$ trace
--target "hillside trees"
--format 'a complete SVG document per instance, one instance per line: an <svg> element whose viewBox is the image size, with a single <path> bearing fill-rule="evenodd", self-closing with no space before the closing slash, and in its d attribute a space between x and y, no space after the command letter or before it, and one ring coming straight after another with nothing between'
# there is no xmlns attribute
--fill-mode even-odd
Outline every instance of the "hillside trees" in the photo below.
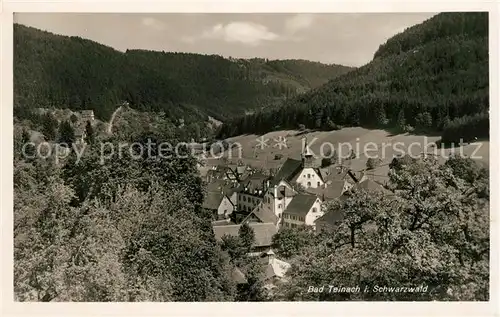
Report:
<svg viewBox="0 0 500 317"><path fill-rule="evenodd" d="M333 202L327 207L330 212L344 211L344 216L333 233L315 246L302 252L292 260L292 268L289 274L289 282L279 287L276 299L283 300L489 300L489 238L489 202L480 196L474 186L454 174L449 166L438 164L433 158L417 160L390 172L390 186L395 191L393 195L385 196L360 190L352 192L345 200ZM351 285L360 287L360 292L342 293L307 293L308 285ZM426 287L426 291L414 292L377 292L375 287ZM460 164L468 170L467 164Z"/></svg>
<svg viewBox="0 0 500 317"><path fill-rule="evenodd" d="M281 106L262 110L246 117L245 122L260 122L256 125L242 125L242 118L237 118L227 121L220 130L220 137L249 133L266 133L278 126L282 129L297 129L297 123L303 124L305 128L316 128L318 116L331 117L336 125L393 128L409 132L416 128L424 130L443 131L443 139L450 139L453 134L467 136L466 129L471 128L478 138L488 135L487 129L478 130L479 125L474 124L468 125L457 124L456 128L450 127L450 132L446 132L447 121L460 120L469 121L468 117L479 116L484 120L488 120L489 97L488 52L488 13L442 13L388 40L386 44L382 45L372 61L366 65L333 79L319 88L307 92L289 100ZM452 29L447 29L442 33L436 32L434 28L441 29L443 24ZM403 39L402 49L394 38Z"/></svg>
<svg viewBox="0 0 500 317"><path fill-rule="evenodd" d="M200 211L203 193L192 158L168 158L159 160L124 151L122 157L105 152L106 159L101 161L99 147L91 145L79 162L73 156L62 170L50 160L38 159L32 162L17 160L14 176L15 193L14 246L15 271L14 276L15 292L17 300L52 301L226 301L235 299L235 286L229 279L229 260L215 242L210 226L209 216Z"/></svg>
<svg viewBox="0 0 500 317"><path fill-rule="evenodd" d="M123 53L95 42L77 37L62 36L20 25L14 24L14 92L15 115L19 108L69 108L75 111L91 108L99 120L108 121L116 106L126 100L135 110L153 112L165 112L172 119L184 118L188 122L197 122L200 114L220 119L225 119L249 110L275 104L295 95L298 87L306 91L352 69L339 65L326 65L304 61L291 60L266 62L257 60L234 60L215 55L161 52L142 50L128 50ZM264 81L268 77L276 79Z"/></svg>

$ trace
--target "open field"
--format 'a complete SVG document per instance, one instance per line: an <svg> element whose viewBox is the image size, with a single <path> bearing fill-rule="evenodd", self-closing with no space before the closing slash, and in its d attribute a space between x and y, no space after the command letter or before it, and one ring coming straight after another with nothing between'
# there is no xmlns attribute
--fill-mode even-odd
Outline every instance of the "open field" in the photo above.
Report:
<svg viewBox="0 0 500 317"><path fill-rule="evenodd" d="M243 135L227 139L228 143L238 145L224 153L224 157L228 157L228 162L237 163L240 158L243 163L260 168L278 168L288 157L300 160L303 138L307 138L311 151L318 156L327 153L327 148L332 148L345 159L352 148L358 155L357 159L343 160L343 165L348 165L354 171L365 170L366 162L369 157L379 157L382 161L379 167L366 173L372 174L374 178L387 176L388 166L394 156L404 153L408 153L412 155L418 155L423 152L436 154L443 163L450 154L455 153L478 157L477 161L485 167L489 167L489 141L482 141L467 145L444 149L433 147L429 145L438 141L441 137L405 134L392 135L388 132L383 130L372 130L356 127L353 128L345 128L339 131L317 132L300 132L295 130L275 131L260 136L256 135ZM220 164L220 159L207 159L207 167ZM279 138L286 138L286 147L278 148ZM275 159L276 154L282 154L281 159ZM259 140L267 140L263 147ZM241 157L239 154L241 147Z"/></svg>

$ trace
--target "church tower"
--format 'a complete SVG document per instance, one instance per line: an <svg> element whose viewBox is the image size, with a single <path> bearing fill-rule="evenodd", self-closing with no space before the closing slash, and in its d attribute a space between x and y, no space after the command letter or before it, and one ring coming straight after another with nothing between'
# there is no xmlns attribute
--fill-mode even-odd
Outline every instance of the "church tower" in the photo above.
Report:
<svg viewBox="0 0 500 317"><path fill-rule="evenodd" d="M307 138L303 138L303 145L301 157L302 157L302 168L314 168L314 157L307 143Z"/></svg>

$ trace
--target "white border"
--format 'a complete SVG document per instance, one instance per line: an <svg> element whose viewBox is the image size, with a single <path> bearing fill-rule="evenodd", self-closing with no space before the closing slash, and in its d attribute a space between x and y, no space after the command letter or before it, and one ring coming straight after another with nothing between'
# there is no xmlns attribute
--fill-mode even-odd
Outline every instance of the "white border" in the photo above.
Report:
<svg viewBox="0 0 500 317"><path fill-rule="evenodd" d="M2 226L1 243L2 259L1 282L2 289L1 308L2 315L50 315L73 316L77 315L176 316L326 316L340 315L353 316L369 315L378 316L488 316L499 315L497 300L499 294L498 285L498 224L497 208L499 204L497 195L499 166L495 164L498 153L499 115L498 111L499 63L498 59L499 45L499 19L500 4L495 1L362 1L274 1L250 0L198 1L180 0L164 2L160 1L148 2L138 0L133 2L113 1L102 2L94 1L51 2L37 1L3 1L0 21L1 39L1 105L0 110L2 122L0 126L0 137L3 145L1 170L2 180L1 199L4 203L0 214ZM117 303L19 303L13 302L13 237L12 140L13 130L12 111L13 85L12 68L13 12L213 12L245 12L249 13L266 12L307 12L311 13L334 12L450 12L453 11L490 11L490 110L491 130L490 134L491 208L490 303L442 303L438 302L426 303L403 302L387 303L376 302L294 303Z"/></svg>

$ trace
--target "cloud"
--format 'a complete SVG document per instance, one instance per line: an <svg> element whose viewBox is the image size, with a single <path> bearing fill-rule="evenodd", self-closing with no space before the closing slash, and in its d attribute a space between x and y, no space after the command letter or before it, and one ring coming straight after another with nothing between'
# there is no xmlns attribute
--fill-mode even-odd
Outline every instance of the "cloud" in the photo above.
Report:
<svg viewBox="0 0 500 317"><path fill-rule="evenodd" d="M239 43L250 46L256 46L265 41L272 41L279 40L279 35L270 31L264 25L248 22L232 22L227 24L217 24L205 31L199 36L185 36L181 38L182 41L188 43L193 43L198 39L212 39L221 40L232 43Z"/></svg>
<svg viewBox="0 0 500 317"><path fill-rule="evenodd" d="M314 22L314 15L312 14L297 14L292 17L287 19L285 22L285 31L289 34L294 34L301 30L311 27Z"/></svg>
<svg viewBox="0 0 500 317"><path fill-rule="evenodd" d="M141 22L144 26L158 30L164 30L166 27L166 25L162 22L154 18L150 17L144 17Z"/></svg>

